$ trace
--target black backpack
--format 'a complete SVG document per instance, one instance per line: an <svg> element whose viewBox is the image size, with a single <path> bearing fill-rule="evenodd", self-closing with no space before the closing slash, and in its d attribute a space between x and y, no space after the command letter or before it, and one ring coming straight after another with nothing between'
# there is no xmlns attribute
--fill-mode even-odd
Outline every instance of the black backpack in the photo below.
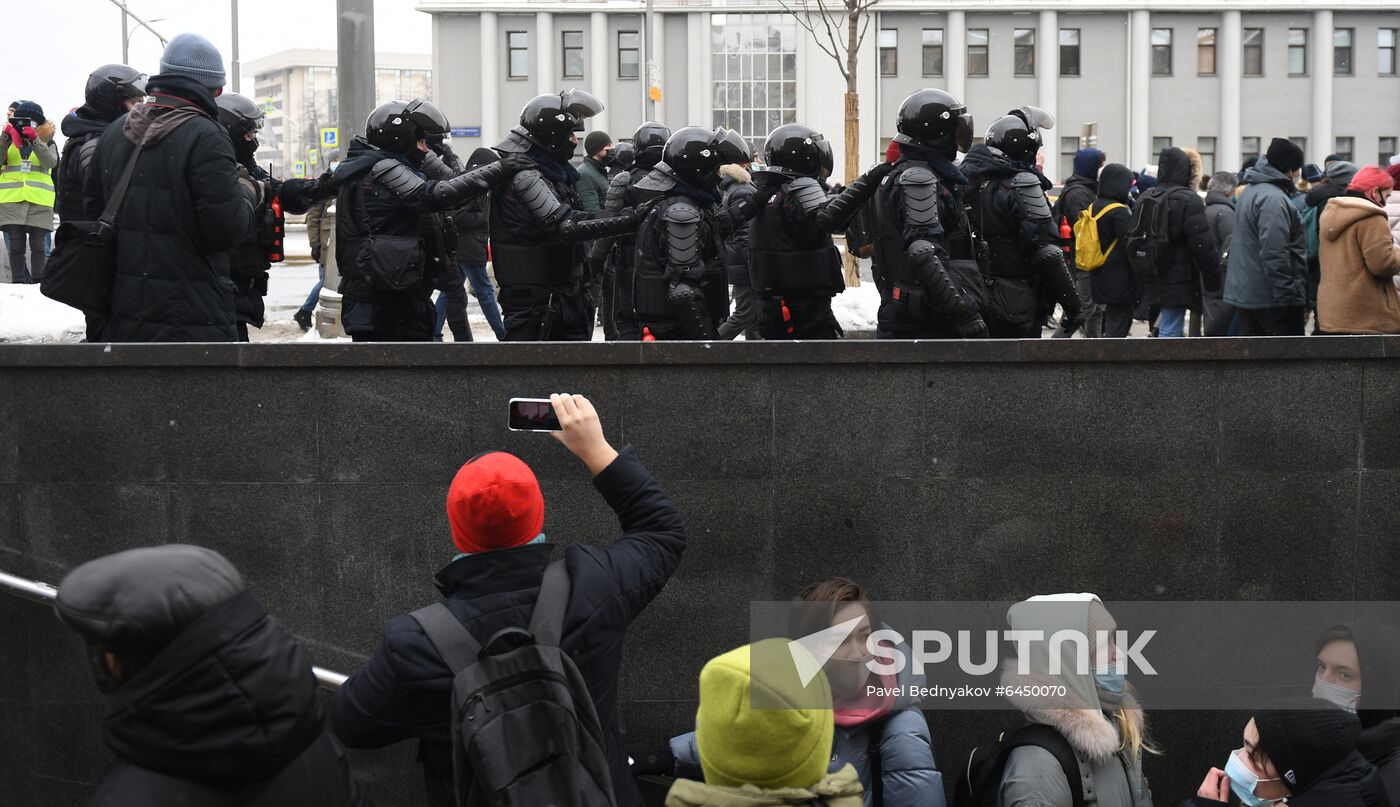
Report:
<svg viewBox="0 0 1400 807"><path fill-rule="evenodd" d="M1074 807L1081 807L1085 804L1080 768L1075 752L1066 739L1054 728L1041 724L1027 724L1011 732L1001 734L995 744L975 747L969 755L967 764L961 773L953 796L952 807L996 807L1007 760L1014 749L1025 746L1040 747L1051 753L1059 763L1068 782Z"/></svg>
<svg viewBox="0 0 1400 807"><path fill-rule="evenodd" d="M563 560L556 560L547 567L528 630L512 627L500 630L482 646L442 602L412 613L454 676L452 695L453 770L459 807L522 805L573 805L579 807L616 807L600 723L586 685L572 660L559 647L571 584Z"/></svg>
<svg viewBox="0 0 1400 807"><path fill-rule="evenodd" d="M1156 268L1165 264L1169 257L1170 243L1169 220L1170 210L1168 190L1158 187L1149 190L1140 195L1134 208L1127 238L1127 255L1131 266L1139 273L1150 277L1156 275Z"/></svg>

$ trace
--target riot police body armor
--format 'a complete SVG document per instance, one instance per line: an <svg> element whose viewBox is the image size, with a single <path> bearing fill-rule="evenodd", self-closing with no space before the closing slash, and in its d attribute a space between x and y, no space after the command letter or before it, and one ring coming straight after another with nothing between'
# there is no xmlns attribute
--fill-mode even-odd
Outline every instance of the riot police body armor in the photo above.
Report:
<svg viewBox="0 0 1400 807"><path fill-rule="evenodd" d="M262 186L261 200L254 217L254 232L249 239L230 253L230 274L235 286L235 304L238 334L241 341L248 341L248 326L261 328L265 320L264 298L267 294L270 264L282 261L286 213L304 213L336 191L330 176L313 179L276 180L256 162L255 154L259 146L257 135L264 125L264 110L248 97L235 93L225 93L216 98L220 122L228 130L239 165L249 180Z"/></svg>
<svg viewBox="0 0 1400 807"><path fill-rule="evenodd" d="M594 271L601 273L605 335L614 340L635 341L641 339L641 327L638 323L632 301L633 295L632 286L636 238L635 230L614 237L599 239L592 244L589 259ZM633 135L631 165L611 177L604 205L605 212L615 215L627 208L633 208L664 195L658 190L640 190L635 185L659 164L671 131L662 124L652 121L642 124Z"/></svg>
<svg viewBox="0 0 1400 807"><path fill-rule="evenodd" d="M728 213L720 207L719 166L746 160L749 144L735 132L722 128L687 127L677 131L667 140L662 163L634 185L639 191L660 193L660 201L641 224L637 236L633 285L633 302L644 340L649 337L659 341L715 339L718 324L728 317L729 293L723 262L723 241L734 225Z"/></svg>
<svg viewBox="0 0 1400 807"><path fill-rule="evenodd" d="M750 275L754 290L761 297L759 325L763 340L840 338L842 332L831 307L831 299L846 288L840 257L831 234L845 229L860 207L868 201L891 166L885 163L859 178L839 196L830 196L823 180L833 172L833 155L828 141L811 127L796 123L783 125L771 133L764 145L764 170L755 172L755 182L774 191L771 199L758 210L749 230Z"/></svg>
<svg viewBox="0 0 1400 807"><path fill-rule="evenodd" d="M986 245L987 263L988 327L993 338L1039 338L1044 317L1042 307L1051 308L1057 301L1065 308L1065 329L1074 331L1081 316L1081 304L1057 239L1059 234L1045 192L1053 184L1035 169L1034 162L1042 141L1038 130L1054 128L1054 118L1039 108L1026 106L992 122L981 145L972 147L961 165L970 182L965 196L972 223Z"/></svg>
<svg viewBox="0 0 1400 807"><path fill-rule="evenodd" d="M960 190L967 180L952 162L958 151L970 147L973 121L961 102L943 90L925 89L908 96L900 107L897 127L900 156L875 193L873 204L874 237L873 270L881 295L876 338L978 338L987 335L982 309L985 289L972 232L962 204Z"/></svg>
<svg viewBox="0 0 1400 807"><path fill-rule="evenodd" d="M509 158L442 180L429 179L423 173L429 138L446 134L449 125L439 109L426 101L392 101L379 106L368 116L366 136L355 138L334 176L339 188L336 223L336 255L343 297L342 324L354 341L432 341L435 322L433 291L464 294L453 256L455 249L443 212L452 210L504 183L525 164L517 158Z"/></svg>
<svg viewBox="0 0 1400 807"><path fill-rule="evenodd" d="M639 217L633 210L588 212L581 210L575 186L579 175L569 162L577 147L577 132L584 131L584 120L603 111L603 104L587 92L571 89L555 95L538 96L526 104L519 124L495 150L524 160L528 167L493 192L490 208L490 233L492 261L497 281L507 341L589 341L593 334L593 311L586 298L585 242L633 230Z"/></svg>

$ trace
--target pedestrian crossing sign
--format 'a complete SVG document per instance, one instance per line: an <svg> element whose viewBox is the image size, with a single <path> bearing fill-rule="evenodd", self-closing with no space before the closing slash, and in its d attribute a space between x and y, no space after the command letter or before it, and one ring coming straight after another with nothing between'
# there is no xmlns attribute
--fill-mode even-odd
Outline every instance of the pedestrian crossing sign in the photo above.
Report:
<svg viewBox="0 0 1400 807"><path fill-rule="evenodd" d="M315 166L319 160L319 153L317 149L310 149L308 153L308 161L310 165Z"/></svg>
<svg viewBox="0 0 1400 807"><path fill-rule="evenodd" d="M293 173L296 178L304 177L306 174L306 163L298 160L294 165Z"/></svg>
<svg viewBox="0 0 1400 807"><path fill-rule="evenodd" d="M320 128L321 142L321 147L329 149L338 147L338 128Z"/></svg>

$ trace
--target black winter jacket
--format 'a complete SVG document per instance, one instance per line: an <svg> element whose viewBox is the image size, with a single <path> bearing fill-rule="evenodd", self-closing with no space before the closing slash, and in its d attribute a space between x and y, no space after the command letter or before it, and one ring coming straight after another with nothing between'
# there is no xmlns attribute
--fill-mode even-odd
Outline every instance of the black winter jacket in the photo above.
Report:
<svg viewBox="0 0 1400 807"><path fill-rule="evenodd" d="M1054 208L1053 222L1057 229L1065 219L1072 230L1080 215L1100 195L1098 179L1075 174L1067 180ZM1074 269L1074 240L1072 234L1069 240L1061 242L1067 249L1066 255L1068 264Z"/></svg>
<svg viewBox="0 0 1400 807"><path fill-rule="evenodd" d="M256 211L252 236L230 252L230 274L236 288L235 306L239 322L261 328L265 319L265 305L263 300L267 292L271 261L267 258L272 244L265 240L274 234L259 227L259 219L265 216L271 221L271 197L265 199ZM303 214L335 193L334 187L329 184L324 185L319 178L290 180L278 182L261 166L253 163L245 166L251 178L271 184L272 192L276 194L284 214Z"/></svg>
<svg viewBox="0 0 1400 807"><path fill-rule="evenodd" d="M749 270L749 246L750 226L737 226L734 231L724 242L724 261L729 284L747 287L752 285ZM738 166L722 166L720 188L726 208L732 208L756 192L747 171Z"/></svg>
<svg viewBox="0 0 1400 807"><path fill-rule="evenodd" d="M98 219L137 142L146 142L117 221L117 270L112 290L111 313L101 338L115 342L199 342L236 340L234 290L229 268L229 251L251 237L253 220L252 204L240 185L234 151L226 129L217 120L217 108L209 90L181 76L155 76L148 86L153 100L110 124L101 137L83 190L89 220Z"/></svg>
<svg viewBox="0 0 1400 807"><path fill-rule="evenodd" d="M1289 797L1287 801L1288 807L1388 807L1390 802L1377 771L1359 752L1353 752L1349 757L1299 794ZM1182 803L1182 807L1224 807L1225 802L1195 796ZM1230 804L1238 804L1232 792Z"/></svg>
<svg viewBox="0 0 1400 807"><path fill-rule="evenodd" d="M59 163L62 168L57 177L55 210L61 221L80 221L86 219L88 206L84 191L84 183L93 163L93 158L100 136L110 124L110 120L101 120L90 107L84 106L64 118L60 129L67 139Z"/></svg>
<svg viewBox="0 0 1400 807"><path fill-rule="evenodd" d="M1145 302L1167 308L1199 308L1202 285L1210 289L1220 289L1220 255L1205 212L1205 205L1192 186L1192 169L1188 156L1180 148L1165 149L1159 162L1158 188L1149 193L1167 194L1169 209L1169 237L1171 244L1169 256L1164 265L1154 267L1154 273L1145 279Z"/></svg>
<svg viewBox="0 0 1400 807"><path fill-rule="evenodd" d="M459 264L470 266L485 266L488 261L487 245L488 241L489 209L490 195L483 195L453 212L452 216L458 235L458 245L457 260Z"/></svg>
<svg viewBox="0 0 1400 807"><path fill-rule="evenodd" d="M686 540L682 518L670 499L629 447L594 479L594 485L617 514L624 535L610 546L571 545L563 552L573 586L565 618L563 646L580 671L597 706L619 806L641 804L622 745L618 716L619 671L627 628L657 594L677 568ZM388 621L382 641L369 662L336 693L331 710L336 736L353 748L377 748L408 739L419 738L429 807L452 807L454 801L449 719L452 676L413 617L404 614ZM482 643L503 627L527 625L553 548L547 543L464 556L445 567L434 580L448 607Z"/></svg>
<svg viewBox="0 0 1400 807"><path fill-rule="evenodd" d="M1142 298L1143 290L1141 280L1128 261L1127 238L1131 223L1131 206L1115 209L1104 214L1098 223L1100 246L1105 251L1112 247L1105 264L1091 273L1092 295L1095 303L1109 305L1136 305ZM1113 202L1128 205L1134 177L1132 170L1119 164L1111 164L1105 167L1097 184L1100 195L1092 205L1093 212L1097 213Z"/></svg>
<svg viewBox="0 0 1400 807"><path fill-rule="evenodd" d="M104 726L104 739L118 759L94 791L88 807L184 807L191 804L212 807L345 807L367 803L352 784L344 755L328 732L308 658L285 628L267 615L252 595L244 591L202 615L112 695Z"/></svg>

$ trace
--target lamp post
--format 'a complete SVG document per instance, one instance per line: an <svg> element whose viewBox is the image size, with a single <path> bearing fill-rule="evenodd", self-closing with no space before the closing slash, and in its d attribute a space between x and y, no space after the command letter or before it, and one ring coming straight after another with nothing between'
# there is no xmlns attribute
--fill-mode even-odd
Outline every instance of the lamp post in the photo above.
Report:
<svg viewBox="0 0 1400 807"><path fill-rule="evenodd" d="M125 0L109 0L122 11L122 40L123 64L129 64L129 41L128 18L134 20L142 27L146 28L161 42L162 46L168 45L168 40L152 27L149 23L130 11ZM153 21L163 21L158 19Z"/></svg>

